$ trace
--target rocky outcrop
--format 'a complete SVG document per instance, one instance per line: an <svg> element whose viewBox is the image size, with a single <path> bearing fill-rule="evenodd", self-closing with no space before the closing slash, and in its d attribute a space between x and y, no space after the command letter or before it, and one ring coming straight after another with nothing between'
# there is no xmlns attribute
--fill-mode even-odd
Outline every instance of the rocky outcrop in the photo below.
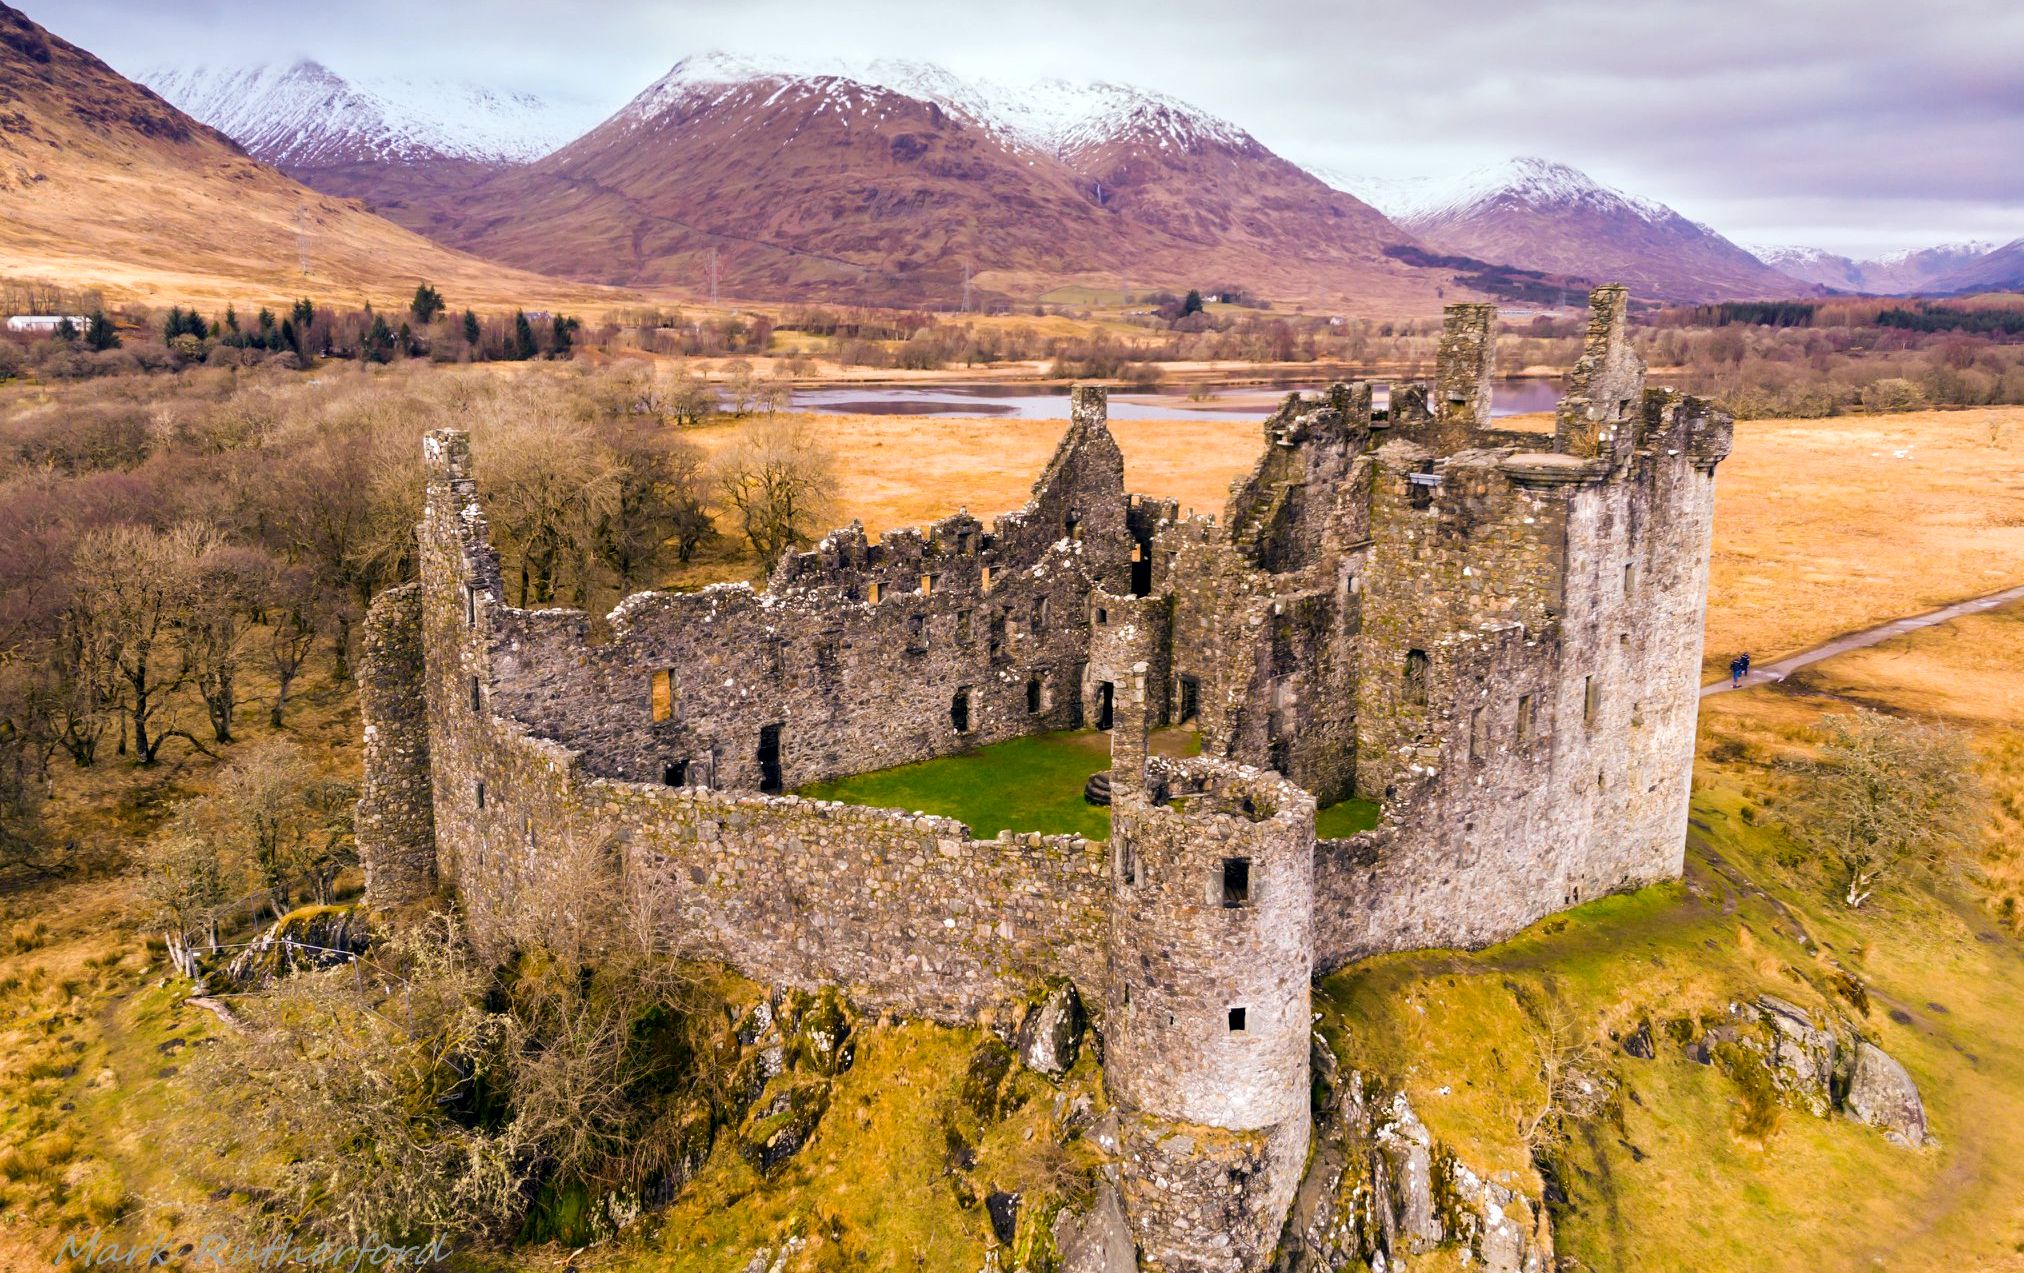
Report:
<svg viewBox="0 0 2024 1273"><path fill-rule="evenodd" d="M775 1085L753 1109L738 1133L737 1151L757 1170L769 1174L811 1140L829 1103L829 1083L825 1078L787 1079Z"/></svg>
<svg viewBox="0 0 2024 1273"><path fill-rule="evenodd" d="M1762 1063L1780 1104L1801 1107L1819 1118L1839 1114L1882 1130L1894 1144L1921 1147L1931 1140L1918 1087L1902 1065L1876 1045L1862 1039L1854 1022L1827 1013L1817 1014L1779 997L1765 994L1748 1005L1732 1004L1726 1018L1697 1023L1683 1019L1670 1023L1665 1033L1684 1044L1686 1056L1704 1065L1728 1057L1727 1065Z"/></svg>
<svg viewBox="0 0 2024 1273"><path fill-rule="evenodd" d="M1435 1140L1402 1091L1391 1091L1357 1071L1341 1072L1328 1048L1316 1046L1314 1066L1326 1099L1318 1111L1314 1154L1293 1206L1274 1268L1284 1273L1362 1268L1397 1272L1411 1267L1412 1257L1444 1248L1460 1249L1469 1265L1500 1273L1542 1273L1553 1266L1551 1226L1541 1206L1505 1185L1481 1178Z"/></svg>
<svg viewBox="0 0 2024 1273"><path fill-rule="evenodd" d="M1085 1025L1085 1016L1080 998L1072 983L1062 982L1052 987L1039 1002L1028 1009L1014 1039L1020 1061L1028 1068L1058 1081L1072 1068L1079 1054Z"/></svg>
<svg viewBox="0 0 2024 1273"><path fill-rule="evenodd" d="M1135 1273L1138 1267L1136 1250L1118 1193L1107 1182L1098 1187L1094 1202L1086 1211L1072 1212L1065 1210L1057 1214L1051 1232L1059 1258L1058 1273Z"/></svg>
<svg viewBox="0 0 2024 1273"><path fill-rule="evenodd" d="M367 948L371 933L364 917L354 906L304 906L278 919L224 968L224 979L241 988L267 982L304 968L325 968L349 962Z"/></svg>
<svg viewBox="0 0 2024 1273"><path fill-rule="evenodd" d="M1924 1145L1929 1139L1921 1096L1911 1077L1901 1064L1878 1048L1864 1041L1856 1045L1854 1062L1843 1107L1849 1118L1882 1129L1889 1140L1912 1147Z"/></svg>

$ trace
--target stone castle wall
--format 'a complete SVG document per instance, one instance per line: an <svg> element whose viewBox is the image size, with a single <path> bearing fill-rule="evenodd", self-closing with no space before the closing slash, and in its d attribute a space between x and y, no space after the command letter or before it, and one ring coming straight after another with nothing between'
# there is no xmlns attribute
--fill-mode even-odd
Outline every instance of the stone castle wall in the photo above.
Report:
<svg viewBox="0 0 2024 1273"><path fill-rule="evenodd" d="M1108 881L1105 848L1076 836L1012 836L978 841L954 820L780 796L645 783L597 775L581 755L501 713L500 666L515 669L572 633L565 616L530 614L497 604L498 580L461 435L441 433L429 437L432 474L420 539L422 584L375 602L376 631L419 620L431 751L403 753L409 774L425 774L432 792L437 869L463 900L478 939L496 950L511 942L512 926L566 901L570 872L601 865L618 872L650 903L681 954L723 960L760 979L798 986L841 984L866 1005L946 1020L967 1019L1051 976L1071 976L1102 1009L1102 929ZM368 648L362 679L391 687L413 666L393 644Z"/></svg>
<svg viewBox="0 0 2024 1273"><path fill-rule="evenodd" d="M765 593L739 583L686 594L647 592L630 597L612 614L610 640L592 645L587 615L553 610L504 618L516 631L493 666L500 709L541 736L566 744L600 777L774 791L943 755L1024 734L1080 726L1097 712L1098 684L1084 675L1091 645L1091 588L1128 591L1131 565L1121 458L1103 423L1102 390L1079 390L1071 429L1025 509L1000 518L991 530L965 513L870 543L860 527L832 533L810 551L783 558Z"/></svg>
<svg viewBox="0 0 2024 1273"><path fill-rule="evenodd" d="M1490 311L1452 307L1433 391L1399 385L1381 410L1364 383L1291 398L1265 425L1265 449L1219 521L1127 495L1099 390L1077 390L1068 433L1025 508L986 527L965 513L872 543L855 525L781 561L764 593L742 586L628 597L595 643L585 614L508 607L461 433L431 433L417 584L389 591L372 607L361 670L368 764L358 829L374 904L397 907L454 888L480 941L503 951L519 927L570 905L572 880L591 870L621 879L684 955L719 959L768 982L841 985L866 1006L947 1020L973 1019L1052 976L1074 979L1103 1029L1127 1162L1121 1183L1146 1257L1174 1267L1254 1268L1270 1249L1307 1145L1308 988L1312 975L1378 950L1492 943L1562 905L1679 873L1685 826L1716 465L1728 450L1729 419L1697 400L1645 389L1617 291L1603 288L1554 438L1488 427ZM809 783L1073 725L1113 726L1113 839L1028 835L979 840L953 820L777 795ZM1356 792L1383 804L1378 830L1316 843L1314 806ZM1146 730L1174 720L1200 729L1199 760L1150 758Z"/></svg>

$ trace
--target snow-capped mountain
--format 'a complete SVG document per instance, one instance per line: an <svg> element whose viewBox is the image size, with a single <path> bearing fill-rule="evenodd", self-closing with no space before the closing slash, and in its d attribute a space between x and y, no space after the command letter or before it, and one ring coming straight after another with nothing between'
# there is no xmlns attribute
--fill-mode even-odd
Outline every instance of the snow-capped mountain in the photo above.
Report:
<svg viewBox="0 0 2024 1273"><path fill-rule="evenodd" d="M1647 221L1661 221L1678 215L1665 205L1607 186L1571 166L1538 157L1518 157L1472 170L1453 178L1419 177L1365 179L1347 178L1344 187L1402 223L1457 219L1499 202L1517 202L1540 210L1581 207L1605 215L1624 215Z"/></svg>
<svg viewBox="0 0 2024 1273"><path fill-rule="evenodd" d="M1782 245L1753 246L1752 250L1759 259L1794 278L1843 291L1882 295L1899 295L1927 291L1955 291L1957 282L1975 277L1978 265L2001 246L1989 241L1965 241L1917 249L1906 249L1869 259L1857 259L1806 246Z"/></svg>
<svg viewBox="0 0 2024 1273"><path fill-rule="evenodd" d="M529 94L479 85L387 77L351 80L314 61L305 60L286 65L158 67L142 73L141 81L187 113L226 133L256 158L286 170L309 170L365 163L425 163L444 159L492 164L532 161L566 143L595 121L595 112L573 104L557 104Z"/></svg>
<svg viewBox="0 0 2024 1273"><path fill-rule="evenodd" d="M920 62L782 63L715 53L686 57L592 131L542 160L492 178L440 232L462 247L551 272L611 281L700 283L714 257L723 287L746 295L877 296L916 304L959 297L967 271L983 290L1002 284L1029 293L1035 280L1086 281L1114 289L1122 276L1139 288L1238 285L1290 295L1353 297L1398 311L1429 309L1442 293L1467 290L1451 275L1386 251L1417 246L1373 209L1274 154L1238 127L1176 98L1120 85L1048 81L1016 87L968 79Z"/></svg>
<svg viewBox="0 0 2024 1273"><path fill-rule="evenodd" d="M1768 266L1709 227L1685 217L1661 202L1611 187L1566 164L1534 157L1518 157L1451 178L1363 178L1331 172L1319 174L1338 188L1360 196L1435 248L1491 261L1605 281L1621 281L1646 298L1683 301L1778 296L1809 289Z"/></svg>
<svg viewBox="0 0 2024 1273"><path fill-rule="evenodd" d="M841 60L759 60L718 50L681 59L668 73L629 102L616 117L637 128L675 109L715 104L757 83L773 85L781 94L811 87L823 98L823 109L852 112L865 108L870 92L883 91L935 104L1017 146L1058 155L1128 135L1141 135L1166 148L1184 150L1205 144L1244 145L1252 141L1240 127L1169 95L1110 82L1076 83L1052 77L1021 85L961 77L931 62L884 58L860 64Z"/></svg>

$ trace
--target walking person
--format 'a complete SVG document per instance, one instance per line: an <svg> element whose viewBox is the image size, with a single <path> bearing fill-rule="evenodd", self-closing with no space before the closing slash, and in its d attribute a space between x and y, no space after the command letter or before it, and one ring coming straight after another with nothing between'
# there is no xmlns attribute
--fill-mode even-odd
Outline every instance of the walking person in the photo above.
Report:
<svg viewBox="0 0 2024 1273"><path fill-rule="evenodd" d="M1732 689L1740 687L1748 666L1746 657L1740 655L1732 659L1729 668L1732 678Z"/></svg>

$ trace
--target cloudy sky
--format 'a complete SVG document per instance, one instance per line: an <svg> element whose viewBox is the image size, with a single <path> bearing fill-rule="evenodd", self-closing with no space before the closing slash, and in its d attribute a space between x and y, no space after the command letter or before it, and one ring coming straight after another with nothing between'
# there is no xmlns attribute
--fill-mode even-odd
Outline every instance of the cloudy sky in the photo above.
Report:
<svg viewBox="0 0 2024 1273"><path fill-rule="evenodd" d="M1247 0L954 0L912 4L881 0L436 0L390 6L239 0L13 0L46 26L131 73L161 63L267 61L312 57L347 75L428 73L572 99L594 114L616 107L686 54L721 49L763 59L910 57L937 62L960 74L1020 83L1045 76L1122 81L1168 92L1236 121L1286 157L1347 172L1429 176L1529 153L1566 161L1611 184L1659 199L1745 243L1799 243L1862 254L1972 237L2004 241L2024 235L2024 8L2010 0L1568 0L1545 4L1489 0Z"/></svg>

